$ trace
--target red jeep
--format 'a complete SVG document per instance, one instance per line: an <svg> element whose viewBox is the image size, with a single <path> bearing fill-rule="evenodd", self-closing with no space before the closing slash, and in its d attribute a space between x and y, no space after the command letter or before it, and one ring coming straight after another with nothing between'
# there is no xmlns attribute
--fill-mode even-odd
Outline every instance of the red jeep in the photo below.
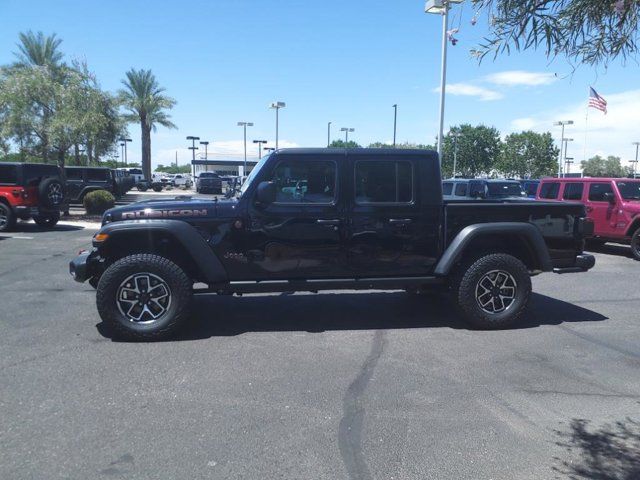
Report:
<svg viewBox="0 0 640 480"><path fill-rule="evenodd" d="M0 163L0 231L6 231L12 229L18 219L27 220L31 217L40 227L51 228L56 225L60 217L60 211L65 200L66 187L61 169L55 165L18 163Z"/></svg>
<svg viewBox="0 0 640 480"><path fill-rule="evenodd" d="M548 178L541 181L536 198L540 200L575 201L585 204L588 217L594 221L594 237L588 241L595 244L609 242L623 243L630 244L634 258L640 261L640 179L622 178Z"/></svg>

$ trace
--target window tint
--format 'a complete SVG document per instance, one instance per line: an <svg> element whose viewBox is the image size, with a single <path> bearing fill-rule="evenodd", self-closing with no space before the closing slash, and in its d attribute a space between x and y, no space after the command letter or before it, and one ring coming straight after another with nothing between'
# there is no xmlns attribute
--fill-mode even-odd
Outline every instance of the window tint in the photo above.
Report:
<svg viewBox="0 0 640 480"><path fill-rule="evenodd" d="M110 177L110 171L108 170L103 170L95 169L97 170L92 169L88 169L87 172L87 180L90 181L99 181L103 182L109 179Z"/></svg>
<svg viewBox="0 0 640 480"><path fill-rule="evenodd" d="M358 161L355 166L356 198L356 203L410 203L413 198L413 173L412 164L407 161Z"/></svg>
<svg viewBox="0 0 640 480"><path fill-rule="evenodd" d="M522 192L522 188L518 182L488 182L487 184L488 194L493 197L502 197L517 196L521 196Z"/></svg>
<svg viewBox="0 0 640 480"><path fill-rule="evenodd" d="M82 169L78 169L68 168L66 170L65 168L65 173L68 180L82 180Z"/></svg>
<svg viewBox="0 0 640 480"><path fill-rule="evenodd" d="M17 184L17 167L14 165L0 165L0 184Z"/></svg>
<svg viewBox="0 0 640 480"><path fill-rule="evenodd" d="M457 183L455 189L455 195L458 196L466 196L467 194L467 184L465 183Z"/></svg>
<svg viewBox="0 0 640 480"><path fill-rule="evenodd" d="M617 183L618 189L623 199L628 200L640 200L640 181L626 181Z"/></svg>
<svg viewBox="0 0 640 480"><path fill-rule="evenodd" d="M564 188L563 199L568 200L581 200L583 192L584 187L584 183L567 183Z"/></svg>
<svg viewBox="0 0 640 480"><path fill-rule="evenodd" d="M451 195L453 187L453 184L450 182L443 182L442 189L443 187L443 195Z"/></svg>
<svg viewBox="0 0 640 480"><path fill-rule="evenodd" d="M590 201L602 202L606 202L605 193L613 193L612 187L610 183L592 183L589 188L589 197L588 197Z"/></svg>
<svg viewBox="0 0 640 480"><path fill-rule="evenodd" d="M529 196L535 196L537 192L538 187L539 183L526 183L524 187L525 193Z"/></svg>
<svg viewBox="0 0 640 480"><path fill-rule="evenodd" d="M558 195L559 191L560 183L556 182L548 182L542 184L540 191L540 198L549 199L556 199Z"/></svg>
<svg viewBox="0 0 640 480"><path fill-rule="evenodd" d="M335 200L336 182L336 163L328 161L283 161L277 166L272 178L276 188L276 203L319 203L324 204L331 203Z"/></svg>
<svg viewBox="0 0 640 480"><path fill-rule="evenodd" d="M29 187L38 186L42 180L46 178L60 176L60 171L58 167L53 165L35 164L25 164L23 167L23 175L24 185Z"/></svg>

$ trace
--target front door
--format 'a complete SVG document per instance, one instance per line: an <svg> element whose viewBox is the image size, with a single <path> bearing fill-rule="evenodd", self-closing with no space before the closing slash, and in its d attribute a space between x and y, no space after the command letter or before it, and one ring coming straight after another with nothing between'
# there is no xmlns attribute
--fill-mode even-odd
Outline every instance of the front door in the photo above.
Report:
<svg viewBox="0 0 640 480"><path fill-rule="evenodd" d="M301 155L281 153L270 172L261 173L255 182L270 181L276 185L276 201L263 207L251 202L241 248L247 268L242 275L247 279L294 279L339 278L348 274L344 245L344 231L346 223L341 197L338 171L341 166L337 159L326 155ZM228 271L243 271L233 268Z"/></svg>
<svg viewBox="0 0 640 480"><path fill-rule="evenodd" d="M615 204L610 203L605 194L614 194L611 182L594 182L589 184L588 195L586 204L587 214L594 222L594 232L596 236L606 237L615 236L615 230L617 219L617 209Z"/></svg>
<svg viewBox="0 0 640 480"><path fill-rule="evenodd" d="M349 163L354 187L350 201L350 227L348 231L348 257L355 276L359 277L428 275L433 269L438 256L441 203L440 189L434 189L433 196L439 200L430 205L420 187L419 179L424 177L427 165L410 156L382 157L358 155Z"/></svg>

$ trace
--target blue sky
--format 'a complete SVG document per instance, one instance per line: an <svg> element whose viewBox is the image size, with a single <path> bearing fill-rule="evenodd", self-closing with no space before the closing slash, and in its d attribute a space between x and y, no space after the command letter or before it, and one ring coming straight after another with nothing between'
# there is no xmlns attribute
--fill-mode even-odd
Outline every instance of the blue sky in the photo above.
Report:
<svg viewBox="0 0 640 480"><path fill-rule="evenodd" d="M151 68L169 94L179 102L171 114L179 130L160 129L152 138L152 156L154 164L172 161L177 150L180 163L190 160L185 135L197 135L212 142L213 155L229 157L241 154L243 133L237 121L253 121L247 137L275 140L275 116L267 104L278 99L288 104L280 113L280 145L325 146L327 122L332 121L334 138L343 125L357 129L352 137L361 144L392 139L394 102L398 104L398 141L431 143L437 133L441 19L424 13L422 0L315 1L299 0L120 1L95 2L62 0L0 0L0 65L12 61L18 32L29 30L59 34L67 59L84 58L106 90L115 91L128 68ZM470 2L453 8L450 28L459 28L458 45L449 48L446 126L464 123L495 125L503 134L527 128L560 134L551 124L555 119L572 119L577 123L567 131L574 140L568 152L578 160L595 153L620 155L626 161L633 155L632 141L640 140L640 69L637 63L615 63L607 69L582 66L575 71L564 58L549 62L541 52L516 53L478 64L468 53L487 31L484 17L473 27L469 21L474 15ZM585 109L589 84L609 101L608 116L590 108L587 141L585 150ZM139 129L132 125L129 160L139 160Z"/></svg>

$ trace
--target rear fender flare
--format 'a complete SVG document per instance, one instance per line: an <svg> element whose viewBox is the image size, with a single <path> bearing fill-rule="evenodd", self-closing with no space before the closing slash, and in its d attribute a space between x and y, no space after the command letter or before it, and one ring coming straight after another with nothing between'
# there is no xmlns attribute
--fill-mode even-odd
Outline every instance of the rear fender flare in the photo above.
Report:
<svg viewBox="0 0 640 480"><path fill-rule="evenodd" d="M113 241L133 234L138 238L145 235L152 236L159 234L171 237L181 245L185 253L189 256L204 278L210 283L222 283L228 280L226 271L218 258L206 241L191 224L177 220L151 219L149 220L133 220L113 223L103 226L99 232L109 236L104 243L94 243L99 249L102 245L108 246L109 241Z"/></svg>
<svg viewBox="0 0 640 480"><path fill-rule="evenodd" d="M472 241L486 235L514 235L525 241L535 256L534 260L538 263L543 271L551 271L553 267L547 246L539 229L532 224L519 222L502 222L500 223L493 223L473 224L466 227L459 232L444 252L434 271L435 275L444 276L448 275L470 245Z"/></svg>

